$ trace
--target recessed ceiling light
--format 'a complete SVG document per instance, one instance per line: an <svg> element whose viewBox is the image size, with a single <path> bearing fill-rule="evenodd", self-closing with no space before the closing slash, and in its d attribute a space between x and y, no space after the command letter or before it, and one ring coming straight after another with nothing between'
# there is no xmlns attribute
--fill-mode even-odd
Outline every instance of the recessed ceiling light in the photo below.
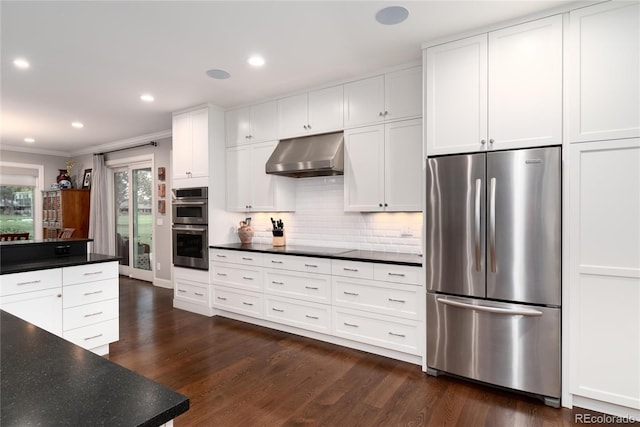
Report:
<svg viewBox="0 0 640 427"><path fill-rule="evenodd" d="M31 137L26 137L25 139L24 137L24 142L29 143L34 143L35 141L35 139Z"/></svg>
<svg viewBox="0 0 640 427"><path fill-rule="evenodd" d="M148 94L144 94L140 96L140 98L141 100L147 102L153 102L155 99L152 95Z"/></svg>
<svg viewBox="0 0 640 427"><path fill-rule="evenodd" d="M80 122L72 122L71 125L72 127L77 128L79 129L84 127L84 124Z"/></svg>
<svg viewBox="0 0 640 427"><path fill-rule="evenodd" d="M381 9L377 12L375 17L378 22L384 25L393 25L398 24L402 22L408 18L409 12L406 8L399 6L392 6Z"/></svg>
<svg viewBox="0 0 640 427"><path fill-rule="evenodd" d="M253 66L258 67L262 66L265 64L265 60L261 56L255 55L253 56L252 56L248 59L248 63Z"/></svg>
<svg viewBox="0 0 640 427"><path fill-rule="evenodd" d="M17 68L24 69L28 69L30 66L29 62L26 60L22 58L18 58L14 60L13 63Z"/></svg>
<svg viewBox="0 0 640 427"><path fill-rule="evenodd" d="M226 79L230 77L230 75L227 71L219 69L211 69L205 72L210 77L216 79Z"/></svg>

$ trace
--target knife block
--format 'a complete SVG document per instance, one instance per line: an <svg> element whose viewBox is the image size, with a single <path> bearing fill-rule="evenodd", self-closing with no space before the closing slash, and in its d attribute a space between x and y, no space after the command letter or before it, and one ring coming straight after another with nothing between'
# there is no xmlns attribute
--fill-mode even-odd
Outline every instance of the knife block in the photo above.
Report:
<svg viewBox="0 0 640 427"><path fill-rule="evenodd" d="M286 237L284 231L285 230L274 230L273 233L273 238L272 245L275 247L281 247L286 246Z"/></svg>

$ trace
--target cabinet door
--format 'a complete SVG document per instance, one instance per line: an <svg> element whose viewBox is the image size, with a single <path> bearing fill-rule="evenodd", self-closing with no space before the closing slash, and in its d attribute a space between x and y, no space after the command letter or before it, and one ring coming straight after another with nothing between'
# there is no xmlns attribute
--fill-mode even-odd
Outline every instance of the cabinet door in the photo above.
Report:
<svg viewBox="0 0 640 427"><path fill-rule="evenodd" d="M640 42L640 4L636 2L621 2L614 1L576 10L570 13L569 72L568 84L569 88L569 142L577 142L636 137L640 136Z"/></svg>
<svg viewBox="0 0 640 427"><path fill-rule="evenodd" d="M485 149L487 134L487 68L486 64L487 36L484 34L473 37L429 48L425 52L425 108L426 122L425 127L426 155L430 156L444 154L481 151Z"/></svg>
<svg viewBox="0 0 640 427"><path fill-rule="evenodd" d="M251 133L251 115L250 108L247 107L233 110L230 110L225 113L226 135L226 146L233 146L250 142L249 137Z"/></svg>
<svg viewBox="0 0 640 427"><path fill-rule="evenodd" d="M188 113L184 113L173 116L172 139L173 175L173 179L186 179L191 168L192 147L191 138L191 121Z"/></svg>
<svg viewBox="0 0 640 427"><path fill-rule="evenodd" d="M265 143L255 144L251 146L250 174L252 193L252 198L251 207L253 211L274 211L277 209L276 190L278 178L284 178L266 174L265 167L267 161L273 152L277 144L277 140Z"/></svg>
<svg viewBox="0 0 640 427"><path fill-rule="evenodd" d="M384 76L382 75L349 83L344 85L344 127L347 128L381 122L384 120Z"/></svg>
<svg viewBox="0 0 640 427"><path fill-rule="evenodd" d="M419 66L390 73L385 75L385 120L394 120L408 118L418 117L422 116L422 67Z"/></svg>
<svg viewBox="0 0 640 427"><path fill-rule="evenodd" d="M49 289L24 293L2 297L0 307L1 309L37 326L58 336L62 336L62 288L53 288Z"/></svg>
<svg viewBox="0 0 640 427"><path fill-rule="evenodd" d="M572 144L570 148L570 178L568 223L569 227L569 295L568 300L570 317L569 321L570 393L631 408L640 408L640 388L637 381L640 376L640 309L640 165L640 138L623 140Z"/></svg>
<svg viewBox="0 0 640 427"><path fill-rule="evenodd" d="M277 139L277 105L275 101L272 101L251 106L251 123L250 142L258 142Z"/></svg>
<svg viewBox="0 0 640 427"><path fill-rule="evenodd" d="M422 211L422 206L422 119L407 120L385 125L385 211Z"/></svg>
<svg viewBox="0 0 640 427"><path fill-rule="evenodd" d="M280 99L277 101L278 121L278 134L280 139L298 136L306 134L308 125L307 105L308 101L306 93L302 94Z"/></svg>
<svg viewBox="0 0 640 427"><path fill-rule="evenodd" d="M344 211L384 211L384 124L345 131L345 146L344 161L345 165L344 184Z"/></svg>
<svg viewBox="0 0 640 427"><path fill-rule="evenodd" d="M190 112L192 136L192 148L190 153L192 161L191 160L190 177L192 178L208 176L209 158L208 153L209 149L208 145L209 139L208 126L208 120L209 116L207 108Z"/></svg>
<svg viewBox="0 0 640 427"><path fill-rule="evenodd" d="M514 148L558 144L562 144L562 15L556 15L551 17L507 28L489 33L488 62L488 133L490 149Z"/></svg>
<svg viewBox="0 0 640 427"><path fill-rule="evenodd" d="M309 92L308 97L308 131L315 134L339 130L343 130L343 108L344 104L343 93L343 85L327 88Z"/></svg>
<svg viewBox="0 0 640 427"><path fill-rule="evenodd" d="M251 193L250 167L251 163L250 158L250 148L247 146L231 147L226 149L226 206L228 211L245 211L249 210Z"/></svg>

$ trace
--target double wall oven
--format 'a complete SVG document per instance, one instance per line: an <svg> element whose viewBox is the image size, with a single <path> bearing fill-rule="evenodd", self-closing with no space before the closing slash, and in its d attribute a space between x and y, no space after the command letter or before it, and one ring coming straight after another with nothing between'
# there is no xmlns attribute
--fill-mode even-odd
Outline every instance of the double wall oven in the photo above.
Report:
<svg viewBox="0 0 640 427"><path fill-rule="evenodd" d="M173 217L172 233L173 245L173 266L180 267L208 270L208 191L206 187L197 187L194 188L173 189L172 213Z"/></svg>

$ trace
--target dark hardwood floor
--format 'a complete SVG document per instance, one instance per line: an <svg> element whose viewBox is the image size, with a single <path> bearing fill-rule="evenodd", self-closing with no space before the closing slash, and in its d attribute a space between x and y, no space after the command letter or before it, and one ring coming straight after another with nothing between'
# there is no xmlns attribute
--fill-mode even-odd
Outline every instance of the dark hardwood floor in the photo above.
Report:
<svg viewBox="0 0 640 427"><path fill-rule="evenodd" d="M589 411L548 408L535 399L452 378L427 376L418 366L221 317L211 318L172 308L172 290L157 288L145 282L120 277L120 341L110 346L110 360L190 397L190 410L174 420L176 426L435 426L566 426L574 424L574 415Z"/></svg>

